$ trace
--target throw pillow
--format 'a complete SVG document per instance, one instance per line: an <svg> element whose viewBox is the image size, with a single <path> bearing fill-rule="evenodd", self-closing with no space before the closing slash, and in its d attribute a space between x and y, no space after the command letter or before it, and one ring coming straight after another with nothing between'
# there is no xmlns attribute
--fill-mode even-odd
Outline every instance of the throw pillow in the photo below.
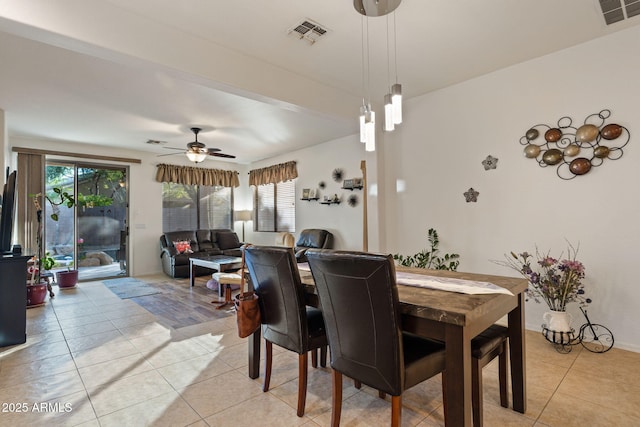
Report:
<svg viewBox="0 0 640 427"><path fill-rule="evenodd" d="M177 241L173 242L174 246L178 252L179 253L192 253L190 242L186 241Z"/></svg>
<svg viewBox="0 0 640 427"><path fill-rule="evenodd" d="M239 248L241 246L237 234L234 232L217 232L217 240L219 248L223 250Z"/></svg>

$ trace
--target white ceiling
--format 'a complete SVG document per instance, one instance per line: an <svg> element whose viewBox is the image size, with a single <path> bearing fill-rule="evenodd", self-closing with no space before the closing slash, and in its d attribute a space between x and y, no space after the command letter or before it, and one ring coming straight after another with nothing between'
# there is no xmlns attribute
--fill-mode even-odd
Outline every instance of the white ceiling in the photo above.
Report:
<svg viewBox="0 0 640 427"><path fill-rule="evenodd" d="M0 0L0 108L5 110L9 135L131 148L156 153L169 153L165 148L145 144L148 139L166 141L166 146L181 148L194 139L189 127L204 127L199 141L238 157L231 162L247 163L356 133L358 111L363 95L361 17L353 8L351 0L275 0L260 2L253 0L81 0ZM404 0L395 12L398 80L403 86L404 97L410 98L640 24L638 16L606 27L598 0ZM370 96L375 109L394 78L393 15L389 15L391 65L387 60L387 17L367 19L370 50ZM305 19L313 20L330 30L313 45L290 34L286 31ZM594 52L580 67L605 56L606 52Z"/></svg>

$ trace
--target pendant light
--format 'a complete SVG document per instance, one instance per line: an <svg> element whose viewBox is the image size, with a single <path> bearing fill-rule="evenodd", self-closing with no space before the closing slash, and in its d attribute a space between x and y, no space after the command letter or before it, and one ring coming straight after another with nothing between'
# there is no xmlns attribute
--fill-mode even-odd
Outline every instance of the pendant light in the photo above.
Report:
<svg viewBox="0 0 640 427"><path fill-rule="evenodd" d="M362 60L363 104L360 108L359 125L360 123L360 138L361 142L365 143L365 151L375 151L375 113L371 106L369 95L370 83L369 51L368 20L366 23L366 39L365 36L365 17L363 16L361 21L362 43ZM365 65L365 39L366 41L366 68ZM364 97L366 87L367 101ZM365 75L366 77L366 84L365 81Z"/></svg>
<svg viewBox="0 0 640 427"><path fill-rule="evenodd" d="M391 88L391 97L393 113L393 120L394 124L402 124L402 86L398 83L397 60L397 44L396 40L397 36L396 28L395 11L393 15L394 27L394 52L395 72L396 82Z"/></svg>
<svg viewBox="0 0 640 427"><path fill-rule="evenodd" d="M390 92L384 96L384 113L385 117L384 128L385 131L393 131L395 128L393 117L392 97ZM390 84L390 74L389 33L389 20L387 15L386 22L386 26L387 56L387 80Z"/></svg>

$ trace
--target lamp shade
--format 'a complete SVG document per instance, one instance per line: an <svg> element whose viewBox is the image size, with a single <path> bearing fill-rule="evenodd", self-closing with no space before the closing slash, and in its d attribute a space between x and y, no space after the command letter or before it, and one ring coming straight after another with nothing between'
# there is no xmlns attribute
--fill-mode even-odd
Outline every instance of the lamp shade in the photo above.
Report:
<svg viewBox="0 0 640 427"><path fill-rule="evenodd" d="M242 210L238 211L234 211L234 219L237 221L249 221L252 219L252 215L253 211L251 210Z"/></svg>
<svg viewBox="0 0 640 427"><path fill-rule="evenodd" d="M205 160L207 156L207 153L197 152L190 150L186 152L186 155L190 161L192 161L196 163L199 163Z"/></svg>
<svg viewBox="0 0 640 427"><path fill-rule="evenodd" d="M357 11L363 15L370 17L383 16L394 11L398 7L402 0L354 0L354 7Z"/></svg>

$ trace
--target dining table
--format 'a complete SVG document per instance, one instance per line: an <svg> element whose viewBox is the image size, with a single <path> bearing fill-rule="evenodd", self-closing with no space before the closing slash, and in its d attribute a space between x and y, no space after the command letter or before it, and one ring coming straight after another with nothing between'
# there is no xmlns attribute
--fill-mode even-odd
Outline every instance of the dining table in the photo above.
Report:
<svg viewBox="0 0 640 427"><path fill-rule="evenodd" d="M460 282L486 283L509 292L472 294L404 284L398 279L398 291L403 330L445 343L446 351L445 372L443 376L446 403L444 416L445 426L472 426L472 365L471 342L475 336L506 316L509 340L509 353L512 389L512 409L521 413L526 412L525 317L525 291L528 285L527 279L492 275L441 270L432 270L412 267L396 266L396 274L446 282L450 280ZM261 332L259 328L249 339L249 377L254 379L259 376L260 349ZM299 272L305 291L306 304L318 307L319 303L312 274L307 267L299 264Z"/></svg>

